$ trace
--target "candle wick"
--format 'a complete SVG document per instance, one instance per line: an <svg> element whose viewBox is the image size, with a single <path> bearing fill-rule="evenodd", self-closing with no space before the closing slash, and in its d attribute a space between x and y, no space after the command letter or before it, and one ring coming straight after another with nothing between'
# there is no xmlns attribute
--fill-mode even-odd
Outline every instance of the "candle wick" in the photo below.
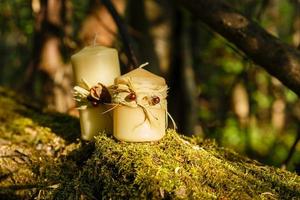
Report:
<svg viewBox="0 0 300 200"><path fill-rule="evenodd" d="M139 68L142 68L148 65L150 63L148 62L145 63L139 66Z"/></svg>

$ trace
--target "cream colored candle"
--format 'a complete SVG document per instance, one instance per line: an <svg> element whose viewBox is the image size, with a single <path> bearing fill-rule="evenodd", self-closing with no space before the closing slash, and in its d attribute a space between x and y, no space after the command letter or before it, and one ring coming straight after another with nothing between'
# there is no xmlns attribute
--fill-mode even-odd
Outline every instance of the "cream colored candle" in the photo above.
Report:
<svg viewBox="0 0 300 200"><path fill-rule="evenodd" d="M119 65L118 54L116 49L99 46L89 46L84 48L80 51L71 57L75 81L75 84L86 89L90 89L82 82L85 82L91 87L95 85L99 82L106 86L109 86L113 84L116 77L120 76L120 69ZM96 135L102 131L104 131L107 133L112 133L112 117L110 113L104 114L101 113L108 109L108 107L103 105L98 105L97 107L93 107L89 106L85 109L80 110L80 115L81 135L84 140L91 140Z"/></svg>
<svg viewBox="0 0 300 200"><path fill-rule="evenodd" d="M113 102L119 105L114 109L113 114L114 116L113 129L114 136L121 141L138 142L155 141L159 140L165 135L166 123L166 115L167 103L166 99L167 93L167 86L165 81L163 78L153 74L141 68L139 68L115 79L115 85L112 94Z"/></svg>

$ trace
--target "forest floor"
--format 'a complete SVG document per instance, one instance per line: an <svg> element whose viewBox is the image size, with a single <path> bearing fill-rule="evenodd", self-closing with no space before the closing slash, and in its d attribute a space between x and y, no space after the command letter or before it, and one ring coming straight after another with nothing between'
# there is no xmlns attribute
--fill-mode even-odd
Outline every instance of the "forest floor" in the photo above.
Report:
<svg viewBox="0 0 300 200"><path fill-rule="evenodd" d="M166 136L160 142L142 143L135 143L119 142L111 136L103 133L96 137L94 142L84 142L79 139L80 131L78 119L65 115L56 113L44 112L34 105L28 99L21 97L6 89L0 87L0 199L88 199L244 199L300 199L300 176L285 170L263 165L255 161L239 155L231 150L219 147L210 141L181 136L173 130L167 130Z"/></svg>

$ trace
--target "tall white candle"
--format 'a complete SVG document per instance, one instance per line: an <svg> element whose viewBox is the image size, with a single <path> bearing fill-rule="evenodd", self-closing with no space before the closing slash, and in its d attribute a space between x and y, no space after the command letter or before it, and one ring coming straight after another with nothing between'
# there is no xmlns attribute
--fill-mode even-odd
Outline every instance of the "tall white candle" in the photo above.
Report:
<svg viewBox="0 0 300 200"><path fill-rule="evenodd" d="M115 79L115 94L113 94L113 102L120 105L113 110L114 118L114 128L113 133L116 138L122 141L137 142L156 141L160 139L165 135L166 123L167 103L166 99L167 93L167 86L164 79L141 68L139 68Z"/></svg>
<svg viewBox="0 0 300 200"><path fill-rule="evenodd" d="M84 80L91 87L95 85L99 82L106 86L109 86L113 84L116 77L120 76L120 69L119 65L118 54L115 49L101 46L89 46L84 48L80 51L72 56L71 58L75 80L75 84L82 87L86 87L83 83ZM108 107L103 105L99 105L96 107L89 107L80 111L80 115L81 135L84 140L91 140L96 135L102 131L104 131L107 133L112 133L112 117L110 113L104 114L101 113L108 109Z"/></svg>

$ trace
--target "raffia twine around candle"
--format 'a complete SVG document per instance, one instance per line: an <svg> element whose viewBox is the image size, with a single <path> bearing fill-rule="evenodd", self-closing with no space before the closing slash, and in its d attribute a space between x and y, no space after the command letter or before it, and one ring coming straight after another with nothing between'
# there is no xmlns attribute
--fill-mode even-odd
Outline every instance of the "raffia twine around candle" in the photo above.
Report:
<svg viewBox="0 0 300 200"><path fill-rule="evenodd" d="M134 108L140 107L143 111L145 115L145 121L148 120L150 124L157 123L157 118L151 111L152 108L165 110L166 116L168 115L167 108L167 103L166 99L167 95L167 90L168 90L167 86L154 86L150 84L133 84L130 80L127 84L117 84L109 88L109 90L112 96L112 104L114 107L108 111L115 109L116 107L121 105ZM131 94L136 94L136 99L132 100L126 98ZM158 98L160 99L159 103L153 104L153 98Z"/></svg>
<svg viewBox="0 0 300 200"><path fill-rule="evenodd" d="M87 97L90 93L91 86L83 79L81 81L81 86L77 85L73 88L73 99L75 100L76 104L76 108L80 110L86 109L87 108L91 105Z"/></svg>

